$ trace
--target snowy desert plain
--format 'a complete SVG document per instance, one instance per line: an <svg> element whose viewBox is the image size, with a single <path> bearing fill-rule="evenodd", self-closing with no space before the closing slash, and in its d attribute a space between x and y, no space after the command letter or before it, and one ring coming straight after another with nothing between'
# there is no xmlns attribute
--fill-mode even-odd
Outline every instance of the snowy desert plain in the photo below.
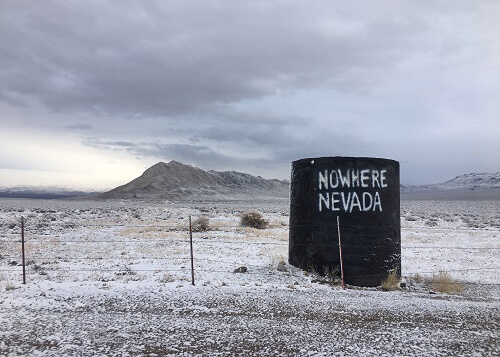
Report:
<svg viewBox="0 0 500 357"><path fill-rule="evenodd" d="M224 356L228 355L297 356L500 356L500 201L406 200L401 201L402 287L394 291L384 291L379 288L342 287L316 275L287 265L285 271L276 270L280 261L288 261L288 200L185 202L121 200L54 200L0 199L0 356L153 356L184 355ZM444 270L463 285L462 293L443 293L434 291L427 278ZM209 218L209 231L193 233L195 285L192 285L188 223L190 215L193 220L203 215ZM269 229L240 228L240 213L256 209L270 222ZM21 247L21 216L25 219L26 284L22 284ZM247 267L247 273L234 273L241 266Z"/></svg>

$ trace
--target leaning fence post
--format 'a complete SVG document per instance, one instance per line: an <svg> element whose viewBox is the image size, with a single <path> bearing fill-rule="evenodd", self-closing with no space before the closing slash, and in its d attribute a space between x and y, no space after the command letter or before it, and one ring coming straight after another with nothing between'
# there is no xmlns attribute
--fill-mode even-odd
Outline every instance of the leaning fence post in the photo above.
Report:
<svg viewBox="0 0 500 357"><path fill-rule="evenodd" d="M340 262L341 276L341 280L342 288L345 289L344 276L344 269L343 264L342 249L340 231L339 216L337 216L337 226L339 245Z"/></svg>
<svg viewBox="0 0 500 357"><path fill-rule="evenodd" d="M190 243L190 247L191 263L191 267L192 283L193 287L195 285L194 270L194 265L193 250L192 231L192 225L191 216L189 216L189 227Z"/></svg>
<svg viewBox="0 0 500 357"><path fill-rule="evenodd" d="M24 225L24 218L22 215L21 220L21 234L22 252L22 258L23 276L23 284L26 284L26 279L25 260L25 244Z"/></svg>

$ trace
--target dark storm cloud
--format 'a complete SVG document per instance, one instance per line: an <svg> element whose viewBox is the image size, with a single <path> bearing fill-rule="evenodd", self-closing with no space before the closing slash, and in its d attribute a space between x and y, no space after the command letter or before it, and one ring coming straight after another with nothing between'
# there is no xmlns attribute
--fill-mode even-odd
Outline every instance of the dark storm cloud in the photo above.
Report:
<svg viewBox="0 0 500 357"><path fill-rule="evenodd" d="M278 91L317 86L333 86L340 90L355 90L370 85L374 78L373 69L390 66L410 47L417 45L416 28L421 33L428 27L421 18L403 22L388 17L381 21L369 21L362 24L345 14L345 6L320 4L324 11L304 11L303 6L292 6L288 3L250 2L164 2L120 1L90 2L43 1L38 2L4 2L0 18L0 77L0 97L14 104L36 101L54 110L91 112L111 115L166 116L204 112L224 104L271 95Z"/></svg>
<svg viewBox="0 0 500 357"><path fill-rule="evenodd" d="M97 137L87 138L83 141L85 145L96 148L114 151L124 151L138 157L153 157L159 160L176 160L191 164L205 169L234 170L256 173L273 169L283 164L286 171L289 162L304 157L340 155L362 155L360 148L370 148L371 144L357 136L342 132L335 132L322 128L315 130L299 130L306 126L292 121L286 124L278 119L270 124L265 121L256 119L255 121L249 120L240 123L222 122L211 121L210 125L205 128L191 128L191 137L187 136L187 143L170 143L163 141L120 142L103 140ZM257 126L254 122L261 122Z"/></svg>
<svg viewBox="0 0 500 357"><path fill-rule="evenodd" d="M251 165L261 164L265 160L259 159L243 159L220 153L207 146L201 145L179 144L159 144L157 143L141 149L140 153L150 156L176 158L181 161L193 164L200 167L207 169L211 168L226 169Z"/></svg>
<svg viewBox="0 0 500 357"><path fill-rule="evenodd" d="M498 171L498 159L489 153L499 151L498 96L500 82L498 40L500 6L496 2L442 1L409 2L392 0L347 2L291 0L234 1L46 0L0 1L0 136L23 135L29 130L34 138L42 136L81 141L86 147L74 155L98 155L146 164L156 160L180 160L208 169L236 169L258 174L278 171L285 178L290 160L309 156L354 155L387 157L407 161L412 182L433 182L431 170L424 170L430 160L451 172L450 177L472 170ZM5 152L16 152L4 138L0 148ZM36 157L22 167L44 167ZM40 158L54 156L40 149ZM450 154L442 156L444 145Z"/></svg>
<svg viewBox="0 0 500 357"><path fill-rule="evenodd" d="M92 137L88 137L83 140L83 143L87 146L100 149L114 150L119 149L130 150L138 145L136 143L120 141L108 141L102 140L98 138Z"/></svg>
<svg viewBox="0 0 500 357"><path fill-rule="evenodd" d="M206 140L216 142L221 142L247 144L261 146L277 147L288 144L292 138L293 133L300 128L305 128L311 119L304 117L283 116L245 113L229 111L225 113L219 113L218 117L203 118L204 126L190 128L192 134L190 142L198 142Z"/></svg>
<svg viewBox="0 0 500 357"><path fill-rule="evenodd" d="M261 166L266 164L269 160L265 159L258 159L238 158L231 155L220 153L210 147L205 145L187 144L169 144L154 142L144 142L137 144L122 142L108 142L102 141L96 138L88 138L83 142L88 146L101 149L125 151L137 156L148 157L155 157L159 160L163 160L162 158L174 159L186 163L192 164L205 169L232 169L253 166Z"/></svg>

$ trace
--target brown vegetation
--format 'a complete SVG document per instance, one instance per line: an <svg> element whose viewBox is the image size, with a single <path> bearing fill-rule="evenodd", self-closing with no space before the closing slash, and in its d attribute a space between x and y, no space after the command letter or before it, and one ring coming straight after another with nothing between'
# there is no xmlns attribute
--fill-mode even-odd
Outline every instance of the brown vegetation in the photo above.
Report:
<svg viewBox="0 0 500 357"><path fill-rule="evenodd" d="M437 292L446 293L452 293L459 294L463 293L464 288L463 284L453 279L448 272L441 271L436 274L433 274L431 278L429 278L429 282L433 290Z"/></svg>
<svg viewBox="0 0 500 357"><path fill-rule="evenodd" d="M208 217L204 216L201 216L199 217L193 221L192 226L192 230L195 232L204 232L209 230L209 221Z"/></svg>
<svg viewBox="0 0 500 357"><path fill-rule="evenodd" d="M240 224L243 227L249 227L259 229L264 229L268 227L269 222L263 218L261 214L255 211L249 211L251 212L246 212L241 215L241 219Z"/></svg>
<svg viewBox="0 0 500 357"><path fill-rule="evenodd" d="M380 288L384 291L393 291L399 289L400 277L396 269L393 269L382 283Z"/></svg>

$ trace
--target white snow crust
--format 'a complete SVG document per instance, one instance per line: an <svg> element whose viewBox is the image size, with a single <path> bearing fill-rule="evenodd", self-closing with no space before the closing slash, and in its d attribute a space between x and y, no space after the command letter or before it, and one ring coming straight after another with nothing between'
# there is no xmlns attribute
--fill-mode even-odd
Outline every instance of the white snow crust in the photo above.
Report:
<svg viewBox="0 0 500 357"><path fill-rule="evenodd" d="M288 265L286 272L277 271L278 262L288 260L288 207L282 202L213 202L191 203L117 201L7 200L0 200L0 356L174 356L181 355L226 356L230 355L289 356L473 356L500 355L499 334L500 201L403 201L401 214L402 236L402 276L406 287L389 293L376 288L342 287L323 283L320 277ZM413 279L417 274L425 278L443 270L464 284L464 293L460 295L433 292L430 286ZM191 284L188 217L195 219L201 215L208 216L211 230L193 233L195 285ZM270 229L259 230L239 227L239 213L256 208L270 221ZM27 285L21 281L20 216L25 218L26 240ZM240 265L248 268L248 273L232 273Z"/></svg>

